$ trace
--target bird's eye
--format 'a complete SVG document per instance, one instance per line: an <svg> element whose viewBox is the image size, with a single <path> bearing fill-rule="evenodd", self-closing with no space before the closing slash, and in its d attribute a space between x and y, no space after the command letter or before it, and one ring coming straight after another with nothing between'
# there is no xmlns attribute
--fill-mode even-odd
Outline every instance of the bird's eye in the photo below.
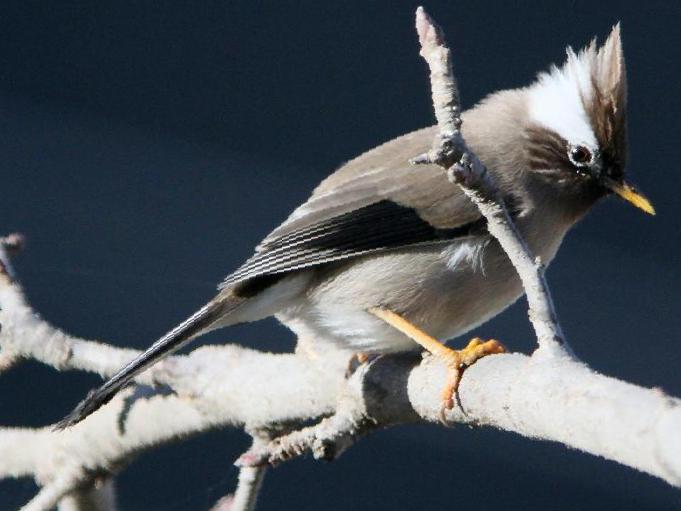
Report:
<svg viewBox="0 0 681 511"><path fill-rule="evenodd" d="M591 163L592 159L592 154L590 150L584 146L581 145L571 146L569 153L570 159L575 165L579 166L583 166Z"/></svg>

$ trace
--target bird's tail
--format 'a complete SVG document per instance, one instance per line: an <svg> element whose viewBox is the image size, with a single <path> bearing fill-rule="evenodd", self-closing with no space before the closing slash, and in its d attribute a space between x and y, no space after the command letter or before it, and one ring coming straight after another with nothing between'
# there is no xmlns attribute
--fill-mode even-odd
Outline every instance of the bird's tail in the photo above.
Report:
<svg viewBox="0 0 681 511"><path fill-rule="evenodd" d="M139 374L162 359L170 355L185 345L200 334L208 330L218 319L222 318L237 308L243 303L244 299L230 294L229 296L218 296L159 339L145 351L123 367L99 388L90 391L84 400L79 403L69 415L55 425L55 429L64 429L78 423L107 403Z"/></svg>

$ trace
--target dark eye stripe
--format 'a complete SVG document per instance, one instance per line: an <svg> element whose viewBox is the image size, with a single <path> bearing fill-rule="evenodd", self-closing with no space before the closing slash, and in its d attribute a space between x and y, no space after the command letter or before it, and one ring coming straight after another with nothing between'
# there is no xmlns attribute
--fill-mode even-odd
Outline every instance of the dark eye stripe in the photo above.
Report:
<svg viewBox="0 0 681 511"><path fill-rule="evenodd" d="M567 141L551 130L537 126L533 126L526 129L527 145L526 155L530 166L534 170L569 168L571 164L566 152Z"/></svg>

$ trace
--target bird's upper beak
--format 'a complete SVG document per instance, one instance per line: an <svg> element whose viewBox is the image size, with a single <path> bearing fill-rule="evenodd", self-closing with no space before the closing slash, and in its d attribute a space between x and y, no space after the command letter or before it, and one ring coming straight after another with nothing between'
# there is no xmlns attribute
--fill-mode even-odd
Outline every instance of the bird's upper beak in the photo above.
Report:
<svg viewBox="0 0 681 511"><path fill-rule="evenodd" d="M601 179L605 187L636 207L651 215L655 215L655 210L650 201L643 195L637 191L634 187L623 181L616 181L607 177Z"/></svg>

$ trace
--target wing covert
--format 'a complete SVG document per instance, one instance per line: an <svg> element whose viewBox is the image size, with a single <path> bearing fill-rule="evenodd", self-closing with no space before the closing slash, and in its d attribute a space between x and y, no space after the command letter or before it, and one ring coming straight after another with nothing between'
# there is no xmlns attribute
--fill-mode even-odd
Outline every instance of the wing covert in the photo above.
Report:
<svg viewBox="0 0 681 511"><path fill-rule="evenodd" d="M415 210L388 200L383 200L372 204L272 239L224 281L221 287L225 287L257 277L278 274L335 261L372 253L397 249L415 245L449 241L453 239L482 234L485 230L485 221L481 218L455 228L437 228L419 217Z"/></svg>
<svg viewBox="0 0 681 511"><path fill-rule="evenodd" d="M476 207L457 186L450 183L442 169L434 165L412 166L408 159L425 151L430 147L434 134L433 128L426 128L394 139L350 161L324 180L314 191L309 200L295 210L284 223L269 234L256 248L254 255L224 281L219 288L223 288L255 278L283 274L287 272L371 253L397 249L418 244L442 242L484 232L486 228Z"/></svg>

